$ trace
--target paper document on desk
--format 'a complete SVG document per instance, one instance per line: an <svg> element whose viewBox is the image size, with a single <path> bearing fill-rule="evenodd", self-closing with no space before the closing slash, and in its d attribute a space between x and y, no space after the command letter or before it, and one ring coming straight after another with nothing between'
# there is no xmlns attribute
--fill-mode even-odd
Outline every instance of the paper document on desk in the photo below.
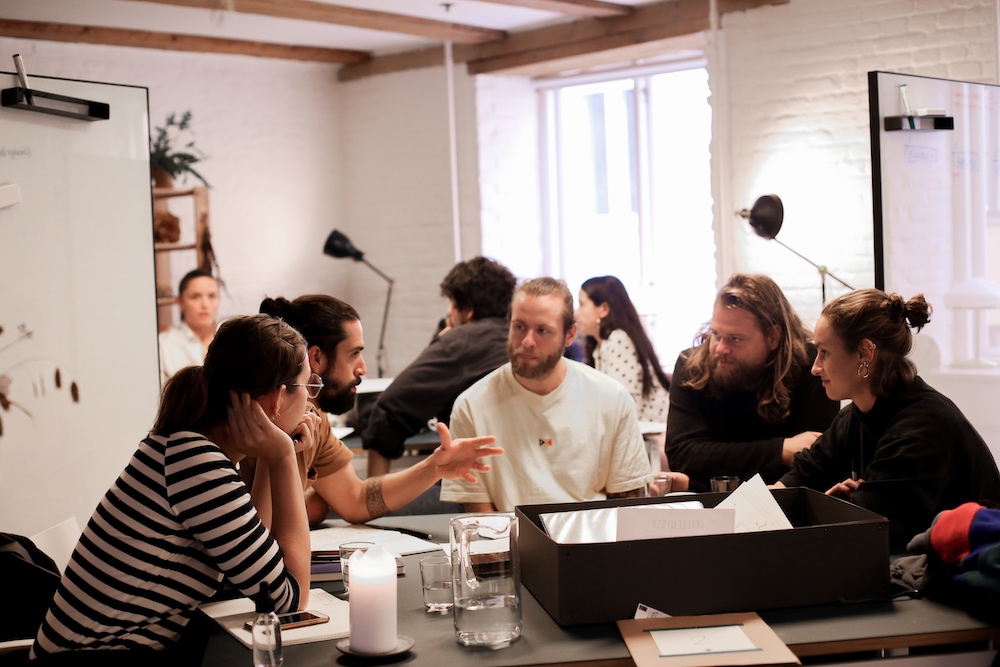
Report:
<svg viewBox="0 0 1000 667"><path fill-rule="evenodd" d="M716 508L730 508L736 511L735 532L740 533L792 529L793 527L763 481L760 475L756 474L748 481L743 483L724 500L718 504Z"/></svg>
<svg viewBox="0 0 1000 667"><path fill-rule="evenodd" d="M735 524L735 511L731 509L711 509L707 508L681 509L666 507L658 504L618 507L617 541L623 541L680 537L687 537L733 533Z"/></svg>
<svg viewBox="0 0 1000 667"><path fill-rule="evenodd" d="M539 514L539 519L546 532L554 542L562 544L598 543L615 542L618 533L619 507L607 507L603 508ZM703 508L701 501L681 501L672 503L660 503L643 507L665 507L673 511L684 509Z"/></svg>
<svg viewBox="0 0 1000 667"><path fill-rule="evenodd" d="M438 544L393 530L387 530L361 525L350 525L325 528L310 531L311 551L329 551L338 550L340 544L355 541L366 541L381 545L389 552L396 556L400 556L440 550Z"/></svg>
<svg viewBox="0 0 1000 667"><path fill-rule="evenodd" d="M284 646L343 638L349 636L350 625L349 612L349 603L336 597L323 589L310 589L308 610L320 612L328 616L330 620L324 623L282 630L281 637ZM205 604L200 607L201 611L219 623L225 629L248 648L252 647L252 634L245 627L246 622L254 619L256 614L253 601L245 598Z"/></svg>
<svg viewBox="0 0 1000 667"><path fill-rule="evenodd" d="M618 620L617 624L634 663L639 667L713 667L788 664L802 664L774 632L756 613L747 612L677 617Z"/></svg>

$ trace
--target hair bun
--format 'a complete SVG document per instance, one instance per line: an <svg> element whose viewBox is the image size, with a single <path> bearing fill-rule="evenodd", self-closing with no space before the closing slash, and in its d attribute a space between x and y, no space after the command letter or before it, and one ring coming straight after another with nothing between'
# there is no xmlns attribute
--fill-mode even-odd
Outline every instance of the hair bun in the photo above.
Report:
<svg viewBox="0 0 1000 667"><path fill-rule="evenodd" d="M895 322L903 322L906 318L906 304L903 298L899 294L894 293L887 295L884 305L891 320Z"/></svg>
<svg viewBox="0 0 1000 667"><path fill-rule="evenodd" d="M910 327L914 328L918 331L929 322L932 309L930 305L925 299L923 294L918 294L905 303L905 318Z"/></svg>
<svg viewBox="0 0 1000 667"><path fill-rule="evenodd" d="M266 298L261 302L259 310L260 313L269 315L276 318L283 318L290 305L289 301L281 296L275 299Z"/></svg>

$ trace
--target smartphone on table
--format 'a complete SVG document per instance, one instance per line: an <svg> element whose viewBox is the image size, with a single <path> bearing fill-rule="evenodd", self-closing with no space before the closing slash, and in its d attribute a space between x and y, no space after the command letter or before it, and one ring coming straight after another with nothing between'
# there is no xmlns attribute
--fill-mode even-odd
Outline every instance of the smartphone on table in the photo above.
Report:
<svg viewBox="0 0 1000 667"><path fill-rule="evenodd" d="M277 615L282 630L289 630L295 628L324 623L329 622L329 616L319 612L306 610L308 611L303 611L278 614ZM245 629L251 630L253 621L251 620L246 622Z"/></svg>

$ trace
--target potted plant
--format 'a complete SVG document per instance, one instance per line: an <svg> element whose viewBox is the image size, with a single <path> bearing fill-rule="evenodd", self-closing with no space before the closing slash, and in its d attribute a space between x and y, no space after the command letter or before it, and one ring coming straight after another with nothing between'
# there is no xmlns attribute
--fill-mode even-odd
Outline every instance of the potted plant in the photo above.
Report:
<svg viewBox="0 0 1000 667"><path fill-rule="evenodd" d="M207 180L192 166L208 157L194 145L193 133L190 128L192 115L191 111L186 111L178 118L173 112L168 116L164 126L155 128L155 136L150 145L150 159L154 180L158 187L171 187L173 179L191 174L209 187ZM164 174L168 175L170 179L163 179Z"/></svg>

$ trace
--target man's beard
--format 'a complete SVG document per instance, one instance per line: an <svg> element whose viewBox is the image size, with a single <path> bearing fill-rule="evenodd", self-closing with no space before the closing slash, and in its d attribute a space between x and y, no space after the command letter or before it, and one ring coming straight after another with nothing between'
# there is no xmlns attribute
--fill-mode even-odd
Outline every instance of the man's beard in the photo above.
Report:
<svg viewBox="0 0 1000 667"><path fill-rule="evenodd" d="M556 353L549 356L538 356L536 360L530 362L520 359L518 355L523 351L523 347L515 349L508 341L507 352L512 365L512 369L515 375L530 380L536 380L544 378L550 374L558 363L562 356L562 353Z"/></svg>
<svg viewBox="0 0 1000 667"><path fill-rule="evenodd" d="M331 414L340 415L345 413L355 406L356 393L350 390L359 385L361 380L354 381L343 386L328 382L324 377L325 385L319 396L315 399L317 404L323 411Z"/></svg>
<svg viewBox="0 0 1000 667"><path fill-rule="evenodd" d="M713 387L722 392L737 391L748 391L757 389L764 380L766 367L755 367L740 361L734 361L731 366L726 366L724 371L720 369L719 358L713 358L711 364L711 383Z"/></svg>

